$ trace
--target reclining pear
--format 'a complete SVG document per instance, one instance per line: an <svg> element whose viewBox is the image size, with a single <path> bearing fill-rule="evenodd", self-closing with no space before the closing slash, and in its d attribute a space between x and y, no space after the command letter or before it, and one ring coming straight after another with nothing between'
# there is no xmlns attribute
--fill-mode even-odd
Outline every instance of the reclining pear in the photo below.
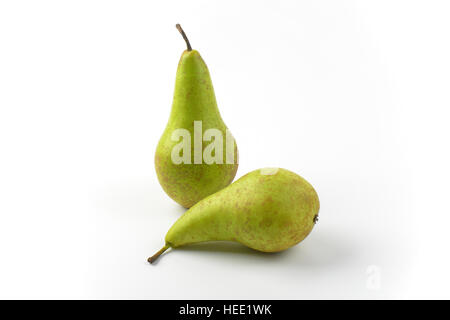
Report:
<svg viewBox="0 0 450 320"><path fill-rule="evenodd" d="M168 248L175 248L195 243L210 241L234 241L256 250L264 252L276 252L285 250L299 243L310 233L318 219L319 205L318 195L312 186L304 179L298 175L288 170L276 168L265 168L250 172L222 190L202 200L187 211L177 220L167 233L165 239L165 246L153 256L148 259L151 264Z"/></svg>

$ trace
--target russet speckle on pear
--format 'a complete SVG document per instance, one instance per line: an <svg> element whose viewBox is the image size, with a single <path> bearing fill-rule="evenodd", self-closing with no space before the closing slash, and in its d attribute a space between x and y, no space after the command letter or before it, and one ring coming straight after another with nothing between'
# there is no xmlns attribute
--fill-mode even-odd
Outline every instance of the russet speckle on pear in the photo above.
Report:
<svg viewBox="0 0 450 320"><path fill-rule="evenodd" d="M218 129L224 137L222 150L226 150L226 142L227 128L219 112L209 71L198 51L192 49L188 40L181 27L176 25L186 42L188 48L183 53L178 64L172 108L168 122L155 152L155 167L158 179L163 189L171 198L184 207L189 208L199 201L229 185L235 177L238 167L238 153L236 145L232 148L234 155L232 163L226 163L226 155L223 151L224 156L223 163L194 163L194 144L191 140L191 163L174 163L172 159L172 150L179 142L173 140L172 134L178 129L182 128L188 130L193 141L194 135L194 121L201 121L203 132L209 129ZM201 153L206 147L208 143L203 143Z"/></svg>
<svg viewBox="0 0 450 320"><path fill-rule="evenodd" d="M151 263L157 259L165 250L200 242L211 241L234 241L256 250L264 252L276 252L288 249L302 241L311 231L317 220L320 205L317 193L307 181L298 175L285 169L273 168L265 168L248 173L227 187L200 201L183 214L174 224L166 234L164 247L147 261Z"/></svg>

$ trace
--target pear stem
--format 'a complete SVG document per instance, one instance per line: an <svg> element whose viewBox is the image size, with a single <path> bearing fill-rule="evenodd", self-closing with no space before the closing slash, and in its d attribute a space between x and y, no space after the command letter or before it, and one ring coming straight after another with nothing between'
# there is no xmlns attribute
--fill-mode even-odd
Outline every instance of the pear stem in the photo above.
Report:
<svg viewBox="0 0 450 320"><path fill-rule="evenodd" d="M192 48L188 39L185 33L180 24L176 24L176 27L181 34L187 45L187 51L192 51Z"/></svg>
<svg viewBox="0 0 450 320"><path fill-rule="evenodd" d="M155 260L157 260L159 256L163 253L169 248L171 247L169 245L165 245L165 246L152 256L149 259L148 257L148 261L151 265Z"/></svg>

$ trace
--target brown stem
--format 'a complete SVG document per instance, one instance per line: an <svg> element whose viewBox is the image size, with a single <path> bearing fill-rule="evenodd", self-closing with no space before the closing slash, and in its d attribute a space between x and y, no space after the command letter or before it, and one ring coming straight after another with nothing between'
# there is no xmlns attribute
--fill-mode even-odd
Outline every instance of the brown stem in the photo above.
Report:
<svg viewBox="0 0 450 320"><path fill-rule="evenodd" d="M176 24L176 27L181 34L187 45L187 51L192 51L192 48L188 39L185 33L180 24Z"/></svg>
<svg viewBox="0 0 450 320"><path fill-rule="evenodd" d="M152 264L155 260L157 260L159 256L167 250L170 246L166 245L165 246L152 256L149 259L148 257L148 262Z"/></svg>

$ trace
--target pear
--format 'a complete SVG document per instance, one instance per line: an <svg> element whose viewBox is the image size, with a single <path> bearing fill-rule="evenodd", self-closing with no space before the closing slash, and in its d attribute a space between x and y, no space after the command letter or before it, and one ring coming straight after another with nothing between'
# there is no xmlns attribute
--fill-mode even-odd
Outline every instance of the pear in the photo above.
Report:
<svg viewBox="0 0 450 320"><path fill-rule="evenodd" d="M185 208L189 208L199 201L229 185L234 180L238 167L238 151L233 137L227 128L219 112L209 71L198 51L192 49L188 39L181 26L176 25L186 42L188 48L183 52L178 65L172 108L169 119L164 132L157 146L155 157L155 167L158 179L165 192L174 200Z"/></svg>
<svg viewBox="0 0 450 320"><path fill-rule="evenodd" d="M190 244L208 241L235 241L256 250L264 252L277 252L290 248L303 240L311 231L318 219L319 203L318 195L312 186L304 179L298 175L285 169L275 168L265 168L250 172L222 190L202 200L184 213L173 225L167 233L165 239L165 246L148 260L152 264L167 248L175 248Z"/></svg>

